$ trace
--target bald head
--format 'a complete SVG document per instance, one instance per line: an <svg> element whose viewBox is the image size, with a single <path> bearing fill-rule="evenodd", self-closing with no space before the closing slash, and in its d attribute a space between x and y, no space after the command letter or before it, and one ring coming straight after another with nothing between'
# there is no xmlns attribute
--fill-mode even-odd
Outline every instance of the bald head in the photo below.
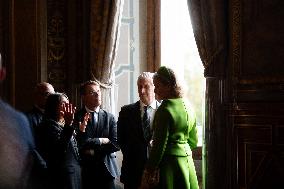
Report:
<svg viewBox="0 0 284 189"><path fill-rule="evenodd" d="M53 91L52 93L54 93L54 88L53 87L50 83L44 82L40 82L42 83L38 83L35 88L35 91L38 91L45 90L43 91L48 90Z"/></svg>
<svg viewBox="0 0 284 189"><path fill-rule="evenodd" d="M48 95L54 93L55 91L54 92L54 88L50 83L44 82L40 82L42 83L37 84L35 88L35 105L42 109L44 109L46 99Z"/></svg>

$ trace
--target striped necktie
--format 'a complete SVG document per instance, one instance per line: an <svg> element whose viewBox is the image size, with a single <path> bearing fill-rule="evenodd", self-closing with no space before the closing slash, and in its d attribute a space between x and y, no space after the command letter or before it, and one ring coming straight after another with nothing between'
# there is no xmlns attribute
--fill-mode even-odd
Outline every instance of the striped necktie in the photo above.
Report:
<svg viewBox="0 0 284 189"><path fill-rule="evenodd" d="M142 122L143 128L144 137L147 143L149 143L152 137L151 135L150 126L150 117L148 112L149 106L144 106L144 113L142 118Z"/></svg>

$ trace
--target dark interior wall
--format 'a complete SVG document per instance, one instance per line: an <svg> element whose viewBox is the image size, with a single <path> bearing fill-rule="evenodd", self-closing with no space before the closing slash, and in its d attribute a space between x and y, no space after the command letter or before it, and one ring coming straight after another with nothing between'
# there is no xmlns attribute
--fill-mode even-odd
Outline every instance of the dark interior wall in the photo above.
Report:
<svg viewBox="0 0 284 189"><path fill-rule="evenodd" d="M11 0L13 1L5 0L0 3L1 12L0 25L1 39L0 37L1 46L1 50L8 72L6 80L1 86L1 96L18 109L24 111L28 110L31 106L33 102L33 90L35 85L40 82L46 81L54 85L56 91L65 92L74 103L79 105L78 87L80 83L86 79L87 71L85 67L87 61L88 34L87 29L88 19L88 10L86 1L72 0L67 1L63 0L43 0L39 1L35 0Z"/></svg>
<svg viewBox="0 0 284 189"><path fill-rule="evenodd" d="M9 2L7 1L1 1L0 4L0 29L0 49L2 57L2 65L3 63L6 67L7 62L9 62L9 53L10 45L9 41L10 37L10 33L11 31L9 27L10 26L9 7ZM10 99L11 101L10 95L11 97L11 92L12 91L8 90L10 87L9 82L10 84L9 76L0 86L0 94L2 98L9 101Z"/></svg>
<svg viewBox="0 0 284 189"><path fill-rule="evenodd" d="M41 59L45 56L41 56L41 48L42 44L41 37L42 26L40 24L43 19L39 16L44 12L40 10L41 5L33 0L19 1L21 0L14 0L10 1L1 1L0 4L0 31L1 35L0 40L0 48L5 66L7 70L7 75L6 79L1 86L1 97L9 102L17 108L23 110L32 102L31 92L36 82L39 81L42 75L39 71L41 67Z"/></svg>
<svg viewBox="0 0 284 189"><path fill-rule="evenodd" d="M12 100L16 108L22 110L26 110L32 103L32 93L33 89L37 82L41 80L41 74L40 70L41 66L41 46L45 42L40 41L41 37L40 35L43 28L40 27L41 18L38 11L40 7L35 0L27 0L23 1L19 0L15 0L10 3L11 17L11 35L12 33L10 55L11 59L10 72L9 72L12 83L12 85L10 89L14 95L14 99Z"/></svg>
<svg viewBox="0 0 284 189"><path fill-rule="evenodd" d="M0 1L0 49L1 55L3 54L4 46L4 35L3 37L4 33L4 14L5 16L4 9L4 2L2 1ZM4 93L3 91L4 89L3 85L0 85L0 95L3 99Z"/></svg>

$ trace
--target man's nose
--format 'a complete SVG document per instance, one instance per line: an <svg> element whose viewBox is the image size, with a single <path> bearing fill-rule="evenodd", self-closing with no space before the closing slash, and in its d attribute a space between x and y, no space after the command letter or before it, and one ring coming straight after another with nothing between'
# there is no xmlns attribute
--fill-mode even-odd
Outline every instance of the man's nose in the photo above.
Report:
<svg viewBox="0 0 284 189"><path fill-rule="evenodd" d="M143 87L141 90L141 93L145 93L146 91L145 87L144 89Z"/></svg>

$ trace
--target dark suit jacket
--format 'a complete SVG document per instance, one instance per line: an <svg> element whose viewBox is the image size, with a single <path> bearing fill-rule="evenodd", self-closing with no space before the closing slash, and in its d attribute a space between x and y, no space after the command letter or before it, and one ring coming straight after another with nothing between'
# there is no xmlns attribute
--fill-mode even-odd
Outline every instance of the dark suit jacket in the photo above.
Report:
<svg viewBox="0 0 284 189"><path fill-rule="evenodd" d="M39 127L40 122L42 121L43 113L42 111L35 106L33 106L33 107L30 111L29 110L26 114L31 126L32 126L33 131L38 125Z"/></svg>
<svg viewBox="0 0 284 189"><path fill-rule="evenodd" d="M140 107L140 103L138 100L137 102L129 105L123 106L119 114L118 121L118 140L121 150L123 154L123 159L121 171L121 176L120 178L123 183L136 187L138 187L140 184L143 171L147 158L147 143L144 138L142 127L141 114Z"/></svg>
<svg viewBox="0 0 284 189"><path fill-rule="evenodd" d="M43 158L39 152L35 149L33 154L34 158L34 162L32 168L31 175L28 187L30 189L42 189L46 188L46 174L47 168L45 160ZM33 107L33 108L27 112L25 113L27 117L31 127L35 141L37 141L38 140L37 131L42 120L43 116L43 112L38 107L34 106Z"/></svg>
<svg viewBox="0 0 284 189"><path fill-rule="evenodd" d="M115 152L120 150L117 143L117 126L116 121L113 115L109 113L104 110L100 109L98 115L98 123L95 129L95 133L93 135L90 129L91 125L89 120L86 128L86 132L80 132L78 128L77 137L79 144L80 151L80 155L82 160L83 171L86 167L89 171L98 172L107 172L110 176L114 177L118 177L120 175L119 170L117 166ZM75 113L75 122L82 121L84 116L86 112L85 108L84 108ZM108 138L112 142L109 144L100 145L99 138ZM87 153L91 150L93 150L93 155ZM95 167L97 169L91 169L91 167ZM99 170L103 167L104 170Z"/></svg>
<svg viewBox="0 0 284 189"><path fill-rule="evenodd" d="M38 150L42 156L45 160L47 165L47 172L49 180L50 188L60 188L77 189L81 188L81 171L79 161L79 153L76 142L74 137L72 137L74 134L74 128L69 126L61 127L56 121L49 119L44 118L40 125L38 129L38 139L37 144Z"/></svg>

